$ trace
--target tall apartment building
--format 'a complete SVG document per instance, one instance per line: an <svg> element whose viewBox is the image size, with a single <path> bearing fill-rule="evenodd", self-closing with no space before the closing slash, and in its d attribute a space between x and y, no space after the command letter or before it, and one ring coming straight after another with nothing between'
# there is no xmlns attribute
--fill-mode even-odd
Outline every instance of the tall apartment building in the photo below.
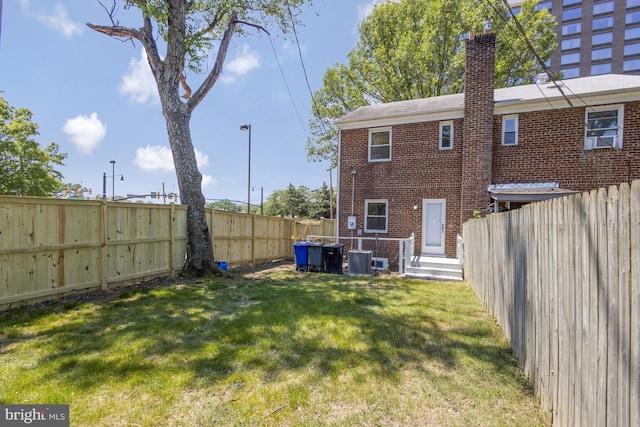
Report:
<svg viewBox="0 0 640 427"><path fill-rule="evenodd" d="M557 25L556 31L558 48L551 56L549 67L552 72L562 71L565 78L572 78L611 73L620 74L640 74L640 0L540 0L537 9L547 8L556 19ZM517 14L518 4L523 2L511 0L510 3Z"/></svg>

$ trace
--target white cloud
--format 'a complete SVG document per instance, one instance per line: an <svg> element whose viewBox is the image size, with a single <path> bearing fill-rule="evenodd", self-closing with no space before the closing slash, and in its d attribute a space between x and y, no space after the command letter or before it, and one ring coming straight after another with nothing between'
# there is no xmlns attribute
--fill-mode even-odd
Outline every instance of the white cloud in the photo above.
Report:
<svg viewBox="0 0 640 427"><path fill-rule="evenodd" d="M231 83L237 80L237 78L246 74L252 70L261 67L260 58L258 52L252 49L249 45L245 44L239 52L237 52L236 57L224 66L224 71L229 74L223 74L222 79L223 83Z"/></svg>
<svg viewBox="0 0 640 427"><path fill-rule="evenodd" d="M203 188L211 186L217 186L218 182L217 179L214 178L208 175L204 175L202 176L202 180L201 187Z"/></svg>
<svg viewBox="0 0 640 427"><path fill-rule="evenodd" d="M155 81L148 64L146 52L143 48L139 59L133 58L130 61L127 73L123 75L121 83L118 89L121 94L129 95L130 102L143 104L149 101L155 102L159 101L159 97Z"/></svg>
<svg viewBox="0 0 640 427"><path fill-rule="evenodd" d="M372 0L365 4L360 4L357 6L358 14L358 22L362 21L366 17L373 11L374 7L384 3L396 3L401 0Z"/></svg>
<svg viewBox="0 0 640 427"><path fill-rule="evenodd" d="M62 129L69 137L72 143L76 145L77 150L83 153L90 154L100 143L106 135L107 127L98 118L97 113L93 112L90 116L79 115L72 119L67 120Z"/></svg>
<svg viewBox="0 0 640 427"><path fill-rule="evenodd" d="M146 147L141 147L136 150L136 156L133 163L138 166L141 170L148 171L171 171L175 170L172 153L169 147L163 146L151 146L147 145ZM198 168L201 168L208 165L208 156L197 149L195 149L196 160Z"/></svg>
<svg viewBox="0 0 640 427"><path fill-rule="evenodd" d="M66 38L70 38L74 36L82 33L83 26L79 23L74 22L70 20L66 8L60 3L56 3L51 12L46 12L32 9L31 4L29 0L21 0L20 5L23 12L35 17L38 21L51 28L62 33Z"/></svg>

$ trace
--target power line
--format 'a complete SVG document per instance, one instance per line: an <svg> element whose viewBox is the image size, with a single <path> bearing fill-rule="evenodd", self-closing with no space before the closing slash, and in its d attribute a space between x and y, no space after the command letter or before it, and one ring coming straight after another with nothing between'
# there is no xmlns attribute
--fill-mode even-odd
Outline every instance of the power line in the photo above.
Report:
<svg viewBox="0 0 640 427"><path fill-rule="evenodd" d="M575 97L583 103L586 109L590 109L596 111L594 107L590 105L581 97L573 92L563 81L559 84L545 63L538 54L528 38L523 27L507 0L502 0L511 17L508 19L492 4L491 0L485 0L486 4L493 9L496 14L505 22L506 26L510 26L510 19L515 23L518 35L524 42L527 48L535 57L537 62L543 69L553 84L571 108L575 108L572 102L565 93L562 88L564 87ZM597 139L612 148L621 151L621 148L615 146L607 141L600 135L596 135ZM556 109L541 88L537 87L552 109ZM586 129L596 132L589 124L587 119L584 123ZM617 130L623 130L618 125Z"/></svg>
<svg viewBox="0 0 640 427"><path fill-rule="evenodd" d="M280 62L274 45L270 35L268 36L269 40L280 71L282 77L290 98L299 121L302 128L306 136L307 140L309 140L309 136L307 132L300 114L291 91L284 73L282 66Z"/></svg>
<svg viewBox="0 0 640 427"><path fill-rule="evenodd" d="M291 23L297 47L299 57L301 65L305 79L306 85L310 95L312 106L314 113L320 120L319 120L324 133L328 135L328 130L326 129L324 119L321 115L319 111L320 111L315 101L311 87L309 81L308 76L304 62L301 49L296 27L294 18L288 1L285 0Z"/></svg>

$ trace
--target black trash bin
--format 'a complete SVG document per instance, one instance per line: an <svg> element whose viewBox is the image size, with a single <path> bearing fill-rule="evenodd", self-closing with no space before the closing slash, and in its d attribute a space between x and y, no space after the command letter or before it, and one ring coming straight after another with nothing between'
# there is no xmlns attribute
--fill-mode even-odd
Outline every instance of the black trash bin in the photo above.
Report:
<svg viewBox="0 0 640 427"><path fill-rule="evenodd" d="M322 249L325 243L322 242L309 242L308 247L308 266L310 271L324 271L324 266Z"/></svg>
<svg viewBox="0 0 640 427"><path fill-rule="evenodd" d="M309 242L304 241L302 242L296 242L293 244L294 248L294 254L296 266L296 271L306 271L308 268L308 250Z"/></svg>
<svg viewBox="0 0 640 427"><path fill-rule="evenodd" d="M343 263L344 249L344 244L334 243L336 244L328 244L324 245L322 249L325 266L325 271L328 273L339 274L343 273L342 267Z"/></svg>

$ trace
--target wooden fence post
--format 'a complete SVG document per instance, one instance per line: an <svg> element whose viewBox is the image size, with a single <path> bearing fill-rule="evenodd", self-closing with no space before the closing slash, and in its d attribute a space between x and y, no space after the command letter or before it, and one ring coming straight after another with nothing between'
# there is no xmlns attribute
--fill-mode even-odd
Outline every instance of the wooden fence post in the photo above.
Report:
<svg viewBox="0 0 640 427"><path fill-rule="evenodd" d="M107 256L108 252L107 241L108 238L107 231L108 226L107 221L107 205L106 200L102 199L101 202L101 244L100 255L101 263L100 280L102 289L107 289L108 279L108 267Z"/></svg>

